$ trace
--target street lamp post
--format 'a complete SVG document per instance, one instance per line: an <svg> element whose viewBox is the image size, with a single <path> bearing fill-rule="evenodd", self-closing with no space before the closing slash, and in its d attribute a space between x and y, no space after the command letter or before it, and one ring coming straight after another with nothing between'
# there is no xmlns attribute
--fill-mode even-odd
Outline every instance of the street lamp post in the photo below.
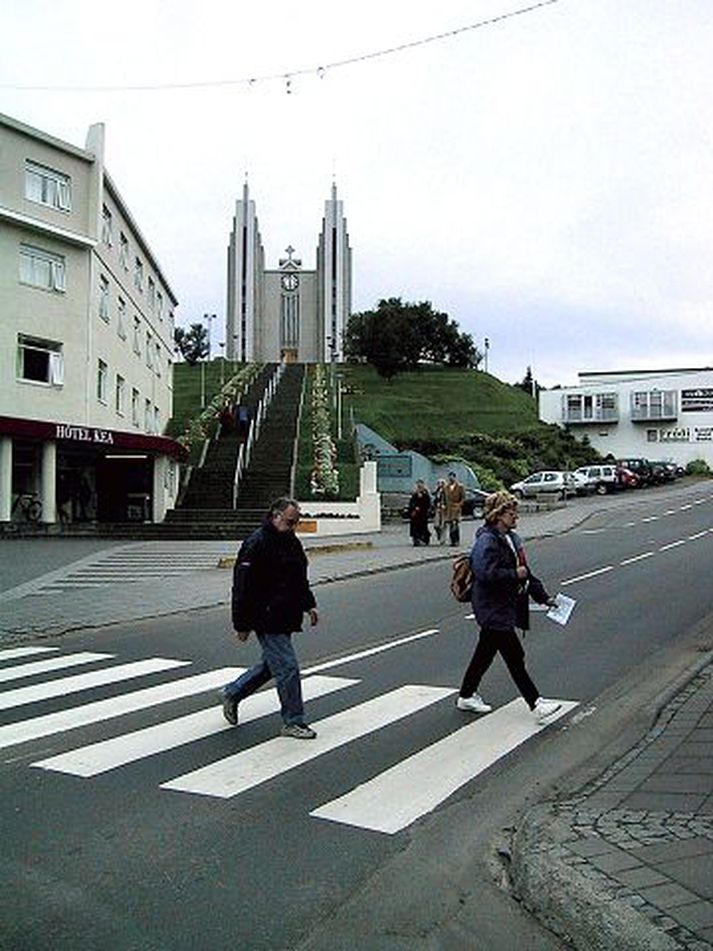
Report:
<svg viewBox="0 0 713 951"><path fill-rule="evenodd" d="M218 315L214 314L203 313L203 321L207 324L208 340L208 345L207 360L210 361L211 351L211 331L212 323ZM206 389L205 366L205 358L201 363L201 407L205 409L206 401Z"/></svg>
<svg viewBox="0 0 713 951"><path fill-rule="evenodd" d="M490 345L489 337L484 337L484 356L485 372L488 373L488 357Z"/></svg>

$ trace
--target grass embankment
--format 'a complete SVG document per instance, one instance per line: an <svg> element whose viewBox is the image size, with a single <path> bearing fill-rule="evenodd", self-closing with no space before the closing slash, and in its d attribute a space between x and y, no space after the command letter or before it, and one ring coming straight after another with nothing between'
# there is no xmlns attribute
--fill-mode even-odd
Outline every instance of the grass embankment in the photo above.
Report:
<svg viewBox="0 0 713 951"><path fill-rule="evenodd" d="M222 368L220 358L201 364L190 365L184 362L173 364L173 415L166 428L166 435L174 437L185 431L190 421L200 415L202 408L203 372L205 376L205 406L209 404L211 399L221 390L221 379L228 380L241 365L225 361Z"/></svg>

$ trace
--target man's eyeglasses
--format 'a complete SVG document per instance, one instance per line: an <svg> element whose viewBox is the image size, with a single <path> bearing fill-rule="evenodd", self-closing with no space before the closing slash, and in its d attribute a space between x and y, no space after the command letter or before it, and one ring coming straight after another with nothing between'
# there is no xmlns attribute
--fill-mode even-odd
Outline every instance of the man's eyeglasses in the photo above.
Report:
<svg viewBox="0 0 713 951"><path fill-rule="evenodd" d="M297 525L300 520L300 516L286 517L283 513L282 518L283 520L288 526L293 527Z"/></svg>

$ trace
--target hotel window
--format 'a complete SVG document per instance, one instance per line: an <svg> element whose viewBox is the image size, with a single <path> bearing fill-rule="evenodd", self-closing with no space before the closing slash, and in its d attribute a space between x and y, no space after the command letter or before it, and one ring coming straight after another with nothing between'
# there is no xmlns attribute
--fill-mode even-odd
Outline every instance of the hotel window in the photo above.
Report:
<svg viewBox="0 0 713 951"><path fill-rule="evenodd" d="M99 280L99 315L104 321L108 323L110 319L109 295L110 293L109 281L104 275L100 275Z"/></svg>
<svg viewBox="0 0 713 951"><path fill-rule="evenodd" d="M120 234L120 263L127 271L129 268L129 245L128 240L122 231Z"/></svg>
<svg viewBox="0 0 713 951"><path fill-rule="evenodd" d="M152 335L147 331L146 338L146 366L152 369L152 351L153 347L152 340Z"/></svg>
<svg viewBox="0 0 713 951"><path fill-rule="evenodd" d="M25 197L29 200L63 211L71 211L71 178L63 173L27 160L25 164Z"/></svg>
<svg viewBox="0 0 713 951"><path fill-rule="evenodd" d="M132 424L137 427L139 426L139 409L140 397L139 392L136 388L132 388L131 405L131 414Z"/></svg>
<svg viewBox="0 0 713 951"><path fill-rule="evenodd" d="M61 343L32 337L21 334L18 337L17 366L17 377L21 380L47 384L55 386L62 386L64 382L64 370L63 347Z"/></svg>
<svg viewBox="0 0 713 951"><path fill-rule="evenodd" d="M122 376L117 374L115 386L115 409L118 416L123 416L125 411L125 403L126 381Z"/></svg>
<svg viewBox="0 0 713 951"><path fill-rule="evenodd" d="M43 250L29 245L20 245L20 281L25 284L51 291L64 292L66 288L66 267L64 257Z"/></svg>
<svg viewBox="0 0 713 951"><path fill-rule="evenodd" d="M152 420L152 409L150 400L145 399L144 408L144 429L146 433L151 433Z"/></svg>
<svg viewBox="0 0 713 951"><path fill-rule="evenodd" d="M153 432L157 435L161 435L160 420L160 411L158 407L154 406Z"/></svg>
<svg viewBox="0 0 713 951"><path fill-rule="evenodd" d="M160 320L163 320L163 308L164 304L162 292L161 294L160 290L157 294L157 313Z"/></svg>
<svg viewBox="0 0 713 951"><path fill-rule="evenodd" d="M148 304L151 309L155 309L156 299L156 290L155 283L152 277L148 276Z"/></svg>
<svg viewBox="0 0 713 951"><path fill-rule="evenodd" d="M140 330L141 323L139 318L135 316L133 320L133 350L135 354L140 355L141 353Z"/></svg>
<svg viewBox="0 0 713 951"><path fill-rule="evenodd" d="M143 269L143 262L137 257L135 260L134 284L138 291L143 291L144 276Z"/></svg>
<svg viewBox="0 0 713 951"><path fill-rule="evenodd" d="M156 343L155 352L155 357L154 366L157 377L161 377L162 373L161 366L161 347L159 343Z"/></svg>
<svg viewBox="0 0 713 951"><path fill-rule="evenodd" d="M102 403L107 403L108 372L108 366L103 360L99 359L97 366L97 399Z"/></svg>
<svg viewBox="0 0 713 951"><path fill-rule="evenodd" d="M103 206L102 213L102 242L110 248L113 244L113 220L111 212L107 206Z"/></svg>
<svg viewBox="0 0 713 951"><path fill-rule="evenodd" d="M126 324L126 303L123 298L119 297L117 300L117 333L120 338L125 340L127 335Z"/></svg>

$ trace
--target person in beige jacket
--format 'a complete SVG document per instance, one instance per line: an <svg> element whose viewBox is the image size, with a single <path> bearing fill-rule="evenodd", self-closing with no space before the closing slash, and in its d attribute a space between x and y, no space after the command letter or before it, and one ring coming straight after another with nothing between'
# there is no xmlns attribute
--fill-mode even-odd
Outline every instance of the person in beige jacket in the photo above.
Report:
<svg viewBox="0 0 713 951"><path fill-rule="evenodd" d="M448 475L448 480L444 488L445 496L445 520L449 533L449 542L452 547L460 544L460 525L463 503L465 499L465 491L462 485L457 479L455 471L450 471Z"/></svg>

